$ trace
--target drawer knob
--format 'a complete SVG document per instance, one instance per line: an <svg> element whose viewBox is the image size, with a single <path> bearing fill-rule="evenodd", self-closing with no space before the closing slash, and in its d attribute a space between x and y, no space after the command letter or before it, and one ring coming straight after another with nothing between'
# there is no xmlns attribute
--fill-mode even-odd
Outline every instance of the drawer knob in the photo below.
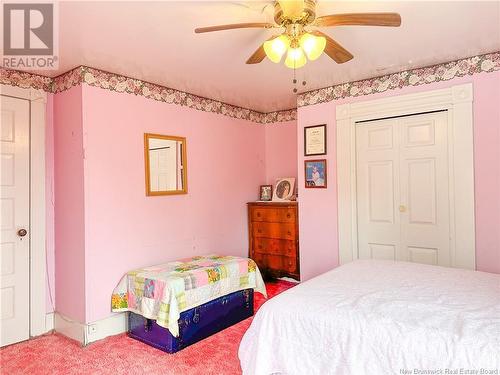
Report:
<svg viewBox="0 0 500 375"><path fill-rule="evenodd" d="M290 230L287 232L289 236L290 234L291 236L291 231Z"/></svg>
<svg viewBox="0 0 500 375"><path fill-rule="evenodd" d="M292 261L290 259L289 263L290 267L292 265Z"/></svg>
<svg viewBox="0 0 500 375"><path fill-rule="evenodd" d="M287 218L290 218L291 216L291 214L289 212L287 215Z"/></svg>
<svg viewBox="0 0 500 375"><path fill-rule="evenodd" d="M261 229L258 229L258 233L262 233Z"/></svg>
<svg viewBox="0 0 500 375"><path fill-rule="evenodd" d="M261 215L261 213L259 211L257 214L257 217L260 217Z"/></svg>

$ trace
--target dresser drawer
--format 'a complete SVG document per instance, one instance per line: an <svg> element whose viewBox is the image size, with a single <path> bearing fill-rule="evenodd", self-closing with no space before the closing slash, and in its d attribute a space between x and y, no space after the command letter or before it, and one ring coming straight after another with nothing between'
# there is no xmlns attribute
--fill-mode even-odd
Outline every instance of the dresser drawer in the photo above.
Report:
<svg viewBox="0 0 500 375"><path fill-rule="evenodd" d="M278 271L282 272L283 271L291 273L297 273L297 263L296 258L283 256L266 254L254 253L253 259L261 269L265 270Z"/></svg>
<svg viewBox="0 0 500 375"><path fill-rule="evenodd" d="M282 268L291 273L296 273L297 269L297 262L295 257L282 257Z"/></svg>
<svg viewBox="0 0 500 375"><path fill-rule="evenodd" d="M260 237L256 237L253 244L254 248L254 252L265 254L281 255L292 256L296 256L297 248L296 241L288 240L275 239Z"/></svg>
<svg viewBox="0 0 500 375"><path fill-rule="evenodd" d="M296 220L296 215L295 210L287 207L281 208L260 208L253 208L251 212L251 217L252 221L263 222L273 222L294 223Z"/></svg>
<svg viewBox="0 0 500 375"><path fill-rule="evenodd" d="M256 237L265 237L275 239L296 240L296 233L295 224L281 223L255 222L252 224L253 236Z"/></svg>

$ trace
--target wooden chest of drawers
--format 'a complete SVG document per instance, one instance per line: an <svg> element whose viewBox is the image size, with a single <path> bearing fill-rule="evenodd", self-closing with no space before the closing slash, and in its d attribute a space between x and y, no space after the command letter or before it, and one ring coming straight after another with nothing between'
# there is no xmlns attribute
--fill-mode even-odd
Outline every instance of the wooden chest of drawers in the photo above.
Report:
<svg viewBox="0 0 500 375"><path fill-rule="evenodd" d="M285 276L294 278L299 280L300 276L299 262L298 219L298 211L297 202L249 202L248 207L249 243L249 257L255 261L265 276L269 275L273 277L281 277Z"/></svg>

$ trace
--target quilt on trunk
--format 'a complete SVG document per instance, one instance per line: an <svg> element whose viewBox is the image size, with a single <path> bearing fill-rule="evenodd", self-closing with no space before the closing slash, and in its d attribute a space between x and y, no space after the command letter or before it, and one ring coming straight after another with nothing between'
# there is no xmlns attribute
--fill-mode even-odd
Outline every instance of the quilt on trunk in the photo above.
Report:
<svg viewBox="0 0 500 375"><path fill-rule="evenodd" d="M179 335L178 321L180 313L230 293L237 291L251 288L267 297L264 281L256 264L252 259L233 256L207 255L193 257L158 265L130 271L122 277L118 285L113 291L111 303L113 312L131 311L147 318L156 320L157 324L168 329L175 337Z"/></svg>

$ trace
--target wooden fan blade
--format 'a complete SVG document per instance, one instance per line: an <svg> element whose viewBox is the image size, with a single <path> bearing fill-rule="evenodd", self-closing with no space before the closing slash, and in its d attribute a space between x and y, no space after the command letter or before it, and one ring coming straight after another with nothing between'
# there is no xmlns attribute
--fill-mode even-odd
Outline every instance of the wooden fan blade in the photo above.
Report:
<svg viewBox="0 0 500 375"><path fill-rule="evenodd" d="M340 64L344 63L352 59L353 55L334 40L326 34L320 31L312 31L311 34L324 37L326 40L326 46L324 52L331 58L335 61Z"/></svg>
<svg viewBox="0 0 500 375"><path fill-rule="evenodd" d="M351 14L340 14L318 17L313 24L315 26L350 26L354 25L361 26L386 26L399 27L401 24L401 16L397 13L353 13Z"/></svg>
<svg viewBox="0 0 500 375"><path fill-rule="evenodd" d="M262 43L260 47L250 56L246 62L246 64L256 64L262 62L266 56L266 54L264 48L264 43ZM271 40L275 38L280 35L275 35L265 40L267 41Z"/></svg>
<svg viewBox="0 0 500 375"><path fill-rule="evenodd" d="M274 25L270 23L240 23L238 24L233 24L221 25L206 27L197 28L195 29L195 33L203 33L217 31L234 29L251 28L270 28L274 27Z"/></svg>

